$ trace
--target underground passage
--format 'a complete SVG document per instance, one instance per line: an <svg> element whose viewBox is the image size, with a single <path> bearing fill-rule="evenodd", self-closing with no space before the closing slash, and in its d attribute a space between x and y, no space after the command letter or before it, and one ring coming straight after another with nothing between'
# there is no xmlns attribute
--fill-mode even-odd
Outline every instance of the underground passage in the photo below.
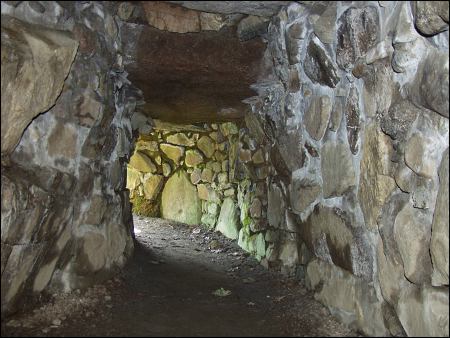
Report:
<svg viewBox="0 0 450 338"><path fill-rule="evenodd" d="M1 336L449 336L449 2L438 1L1 1Z"/></svg>

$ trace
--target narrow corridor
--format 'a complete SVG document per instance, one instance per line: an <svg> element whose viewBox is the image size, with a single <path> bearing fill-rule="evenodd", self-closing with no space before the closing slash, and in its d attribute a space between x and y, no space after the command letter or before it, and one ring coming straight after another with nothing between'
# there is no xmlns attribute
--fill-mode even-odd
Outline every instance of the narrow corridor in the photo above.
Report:
<svg viewBox="0 0 450 338"><path fill-rule="evenodd" d="M267 271L253 258L240 249L236 244L217 233L160 219L134 216L137 243L134 256L120 275L105 284L64 295L57 295L47 304L28 313L17 315L2 325L2 336L287 336L354 336L355 334L336 322L324 307L314 300L313 296L299 280L283 278ZM223 287L222 296L212 294Z"/></svg>

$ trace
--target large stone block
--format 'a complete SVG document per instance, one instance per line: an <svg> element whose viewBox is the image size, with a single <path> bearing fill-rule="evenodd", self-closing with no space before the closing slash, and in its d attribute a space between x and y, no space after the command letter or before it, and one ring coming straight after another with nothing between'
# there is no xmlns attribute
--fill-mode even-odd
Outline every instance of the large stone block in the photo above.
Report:
<svg viewBox="0 0 450 338"><path fill-rule="evenodd" d="M442 336L443 337L448 336L449 330L449 288L437 288L428 286L424 286L420 289L414 286L402 289L397 309L397 313L401 323L408 336L425 337L425 336L436 337Z"/></svg>
<svg viewBox="0 0 450 338"><path fill-rule="evenodd" d="M313 212L305 222L301 223L299 227L302 238L308 247L316 256L322 260L336 265L352 273L369 281L372 279L373 259L368 238L361 227L351 223L351 219L348 214L338 209L320 206L316 206Z"/></svg>
<svg viewBox="0 0 450 338"><path fill-rule="evenodd" d="M219 231L227 237L231 239L237 239L239 234L240 225L239 220L239 216L237 208L232 198L225 198L221 207L220 214L217 222L216 231Z"/></svg>
<svg viewBox="0 0 450 338"><path fill-rule="evenodd" d="M371 6L366 6L368 7L358 8L352 7L346 10L341 16L338 21L338 29L336 58L339 66L344 69L350 68L355 62L357 58L364 56L371 48L375 46L379 38L379 17L377 9Z"/></svg>
<svg viewBox="0 0 450 338"><path fill-rule="evenodd" d="M161 214L163 218L192 225L200 224L201 218L201 203L197 194L197 190L194 185L192 185L187 174L184 170L180 169L171 176L166 183L162 192L161 207Z"/></svg>
<svg viewBox="0 0 450 338"><path fill-rule="evenodd" d="M331 100L329 96L313 97L310 104L310 105L304 116L304 122L306 129L312 138L318 141L320 141L323 137L327 128L332 108L332 104Z"/></svg>
<svg viewBox="0 0 450 338"><path fill-rule="evenodd" d="M449 284L449 208L449 151L447 147L447 151L443 155L439 171L439 189L435 207L432 228L431 246L430 251L432 259L433 265L432 284L436 286Z"/></svg>
<svg viewBox="0 0 450 338"><path fill-rule="evenodd" d="M395 181L390 175L392 171L391 168L392 165L390 160L393 152L389 137L382 133L375 122L365 127L363 150L363 156L360 165L360 183L358 195L367 227L371 230L376 230L377 226L376 221L386 200L396 187Z"/></svg>
<svg viewBox="0 0 450 338"><path fill-rule="evenodd" d="M352 161L352 156L348 148L345 144L339 143L335 144L328 140L322 147L321 161L323 184L323 194L325 198L327 198L341 195L356 184L356 176Z"/></svg>
<svg viewBox="0 0 450 338"><path fill-rule="evenodd" d="M79 44L73 39L70 33L50 29L25 23L5 16L1 22L2 39L1 58L1 93L1 154L10 154L19 141L23 131L35 116L49 109L55 102L63 87L64 81L68 74L75 56Z"/></svg>
<svg viewBox="0 0 450 338"><path fill-rule="evenodd" d="M178 165L184 154L184 149L183 147L164 143L159 145L163 153L177 165Z"/></svg>
<svg viewBox="0 0 450 338"><path fill-rule="evenodd" d="M206 136L202 136L197 142L197 146L207 158L211 158L213 155L215 151L215 144L213 140L210 137Z"/></svg>
<svg viewBox="0 0 450 338"><path fill-rule="evenodd" d="M136 151L133 155L130 160L129 166L141 172L146 173L155 173L157 170L156 166L153 162L151 158L149 157L144 153L140 151Z"/></svg>
<svg viewBox="0 0 450 338"><path fill-rule="evenodd" d="M398 214L395 220L394 231L394 235L402 258L405 271L405 276L412 282L419 285L430 281L432 269L430 253L431 225L431 216L425 211L413 207L409 202Z"/></svg>
<svg viewBox="0 0 450 338"><path fill-rule="evenodd" d="M322 190L320 185L316 182L310 180L304 179L293 179L290 191L290 199L292 208L294 212L300 213L306 210L306 208L312 204L319 197Z"/></svg>
<svg viewBox="0 0 450 338"><path fill-rule="evenodd" d="M365 281L336 266L314 259L307 265L307 279L312 289L316 291L315 298L327 306L334 315L336 316L344 323L355 329L359 329L365 334L369 336L385 336L389 335L389 331L386 325L383 314L383 301L378 299L375 289Z"/></svg>
<svg viewBox="0 0 450 338"><path fill-rule="evenodd" d="M449 14L449 5L448 1L415 1L415 22L417 29L421 32L426 35L433 35L443 31L448 30Z"/></svg>
<svg viewBox="0 0 450 338"><path fill-rule="evenodd" d="M144 191L144 195L146 199L152 201L156 200L162 187L164 183L164 179L163 176L159 175L153 175L152 174L144 176L143 187Z"/></svg>
<svg viewBox="0 0 450 338"><path fill-rule="evenodd" d="M335 88L340 79L338 75L337 68L330 57L317 38L314 37L309 43L306 57L304 63L304 69L305 73L314 83L318 83L324 85Z"/></svg>

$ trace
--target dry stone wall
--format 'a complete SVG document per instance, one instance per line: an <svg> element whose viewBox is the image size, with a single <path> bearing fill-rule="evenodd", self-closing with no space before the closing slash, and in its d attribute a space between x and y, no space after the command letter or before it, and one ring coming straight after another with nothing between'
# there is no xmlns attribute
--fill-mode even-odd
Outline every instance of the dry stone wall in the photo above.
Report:
<svg viewBox="0 0 450 338"><path fill-rule="evenodd" d="M127 173L127 187L129 191L134 212L150 216L156 216L177 221L191 225L201 224L208 228L219 231L229 238L237 240L240 246L261 260L266 254L265 231L267 227L267 202L264 182L269 173L267 163L268 155L263 146L255 139L249 136L249 129L231 122L195 125L178 125L155 120L156 124L151 133L140 135L133 155L130 160Z"/></svg>
<svg viewBox="0 0 450 338"><path fill-rule="evenodd" d="M25 299L42 292L80 288L108 277L123 265L133 250L131 213L125 182L126 167L133 142L132 128L130 118L141 93L129 83L122 62L122 44L119 33L121 24L116 15L115 4L99 2L63 2L1 1L2 56L1 60L2 92L1 118L2 122L1 177L2 182L1 225L1 306L2 316L17 310Z"/></svg>
<svg viewBox="0 0 450 338"><path fill-rule="evenodd" d="M272 65L272 71L254 87L258 95L247 100L253 111L245 120L251 137L260 138L269 156L269 175L260 189L267 191L267 210L268 230L265 235L267 250L263 263L306 278L316 297L344 322L368 335L448 335L449 326L448 251L448 122L448 2L415 1L399 2L363 2L293 2L272 18L268 28L267 64Z"/></svg>

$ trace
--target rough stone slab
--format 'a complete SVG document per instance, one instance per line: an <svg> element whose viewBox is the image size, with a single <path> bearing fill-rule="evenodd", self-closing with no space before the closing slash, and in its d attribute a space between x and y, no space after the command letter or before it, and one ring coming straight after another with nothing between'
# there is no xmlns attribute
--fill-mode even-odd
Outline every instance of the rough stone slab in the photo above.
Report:
<svg viewBox="0 0 450 338"><path fill-rule="evenodd" d="M317 97L312 98L310 105L304 116L304 122L306 129L312 138L318 141L322 139L325 134L328 125L331 112L332 108L332 104L331 100L329 96L323 96Z"/></svg>
<svg viewBox="0 0 450 338"><path fill-rule="evenodd" d="M197 142L197 146L207 158L211 158L213 155L215 151L215 144L213 140L210 137L206 136L202 136Z"/></svg>
<svg viewBox="0 0 450 338"><path fill-rule="evenodd" d="M424 34L429 35L433 35L443 31L448 30L449 14L449 5L448 1L415 1L415 23L418 30Z"/></svg>
<svg viewBox="0 0 450 338"><path fill-rule="evenodd" d="M359 329L365 334L369 336L389 336L389 331L384 321L383 310L383 302L377 299L375 289L365 281L333 265L314 259L307 265L307 278L312 289L316 289L316 293L315 298L328 307L330 311L344 323Z"/></svg>
<svg viewBox="0 0 450 338"><path fill-rule="evenodd" d="M237 207L234 202L231 198L225 198L222 204L219 217L217 222L216 231L219 231L227 237L231 239L237 239L239 234L240 223L239 223Z"/></svg>
<svg viewBox="0 0 450 338"><path fill-rule="evenodd" d="M171 144L163 143L161 144L160 145L161 151L170 159L176 164L178 165L183 156L185 151L183 147L173 145Z"/></svg>
<svg viewBox="0 0 450 338"><path fill-rule="evenodd" d="M403 262L406 277L415 284L420 285L431 281L431 275L432 271L431 258L429 252L430 248L431 230L431 216L426 212L420 209L415 208L409 202L398 214L395 220L394 230L394 234Z"/></svg>
<svg viewBox="0 0 450 338"><path fill-rule="evenodd" d="M434 286L445 285L449 285L449 213L448 209L449 201L449 151L447 147L442 159L439 171L439 189L434 212L434 216L432 226L432 233L430 253L432 258L433 266L432 283Z"/></svg>
<svg viewBox="0 0 450 338"><path fill-rule="evenodd" d="M449 329L449 288L437 288L428 286L424 286L421 290L417 287L411 286L412 287L402 289L397 308L397 313L401 323L405 330L408 336L412 336L421 337L419 336L443 337L448 335Z"/></svg>
<svg viewBox="0 0 450 338"><path fill-rule="evenodd" d="M376 221L387 198L396 188L395 180L390 176L391 172L391 157L393 153L393 149L389 137L382 133L378 128L377 123L372 123L366 126L364 135L363 154L360 164L360 182L358 195L367 227L371 230L377 230L377 225Z"/></svg>
<svg viewBox="0 0 450 338"><path fill-rule="evenodd" d="M64 81L69 72L77 50L78 44L69 33L28 24L6 16L1 20L2 42L2 65L1 70L2 84L1 107L1 154L10 153L18 143L23 132L26 127L36 115L49 109L54 103L63 88Z"/></svg>
<svg viewBox="0 0 450 338"><path fill-rule="evenodd" d="M337 68L331 58L322 46L319 40L315 36L309 43L308 45L306 58L304 62L304 69L305 73L313 82L328 86L334 89L340 80L337 72Z"/></svg>
<svg viewBox="0 0 450 338"><path fill-rule="evenodd" d="M163 176L159 175L148 175L150 176L145 175L148 177L144 177L143 187L144 189L144 194L146 199L152 201L156 200L162 187L163 187L164 181L164 180Z"/></svg>
<svg viewBox="0 0 450 338"><path fill-rule="evenodd" d="M339 196L356 184L356 177L354 168L352 162L352 156L347 146L341 143L335 144L329 141L324 144L322 148L321 161L323 184L323 194L325 198Z"/></svg>
<svg viewBox="0 0 450 338"><path fill-rule="evenodd" d="M352 7L346 10L341 16L338 21L337 44L336 58L339 66L344 69L350 68L354 63L358 57L364 56L367 52L369 50L377 44L379 37L379 17L377 9L372 6L366 6L368 7L358 8Z"/></svg>
<svg viewBox="0 0 450 338"><path fill-rule="evenodd" d="M186 154L185 161L186 166L190 167L194 167L198 165L199 164L203 163L203 157L199 151L190 149L191 150L187 150Z"/></svg>
<svg viewBox="0 0 450 338"><path fill-rule="evenodd" d="M140 151L136 151L131 158L129 164L129 166L141 172L146 173L155 173L157 170L156 166L153 162L150 157L149 157L144 153Z"/></svg>
<svg viewBox="0 0 450 338"><path fill-rule="evenodd" d="M164 187L161 200L161 214L163 218L172 220L192 225L200 224L201 218L201 203L197 194L197 190L193 184L192 186L187 173L181 169L176 172L169 178Z"/></svg>
<svg viewBox="0 0 450 338"><path fill-rule="evenodd" d="M184 134L182 133L178 133L171 135L167 136L166 141L169 143L176 145L185 146L189 146L191 147L195 145L195 141Z"/></svg>

